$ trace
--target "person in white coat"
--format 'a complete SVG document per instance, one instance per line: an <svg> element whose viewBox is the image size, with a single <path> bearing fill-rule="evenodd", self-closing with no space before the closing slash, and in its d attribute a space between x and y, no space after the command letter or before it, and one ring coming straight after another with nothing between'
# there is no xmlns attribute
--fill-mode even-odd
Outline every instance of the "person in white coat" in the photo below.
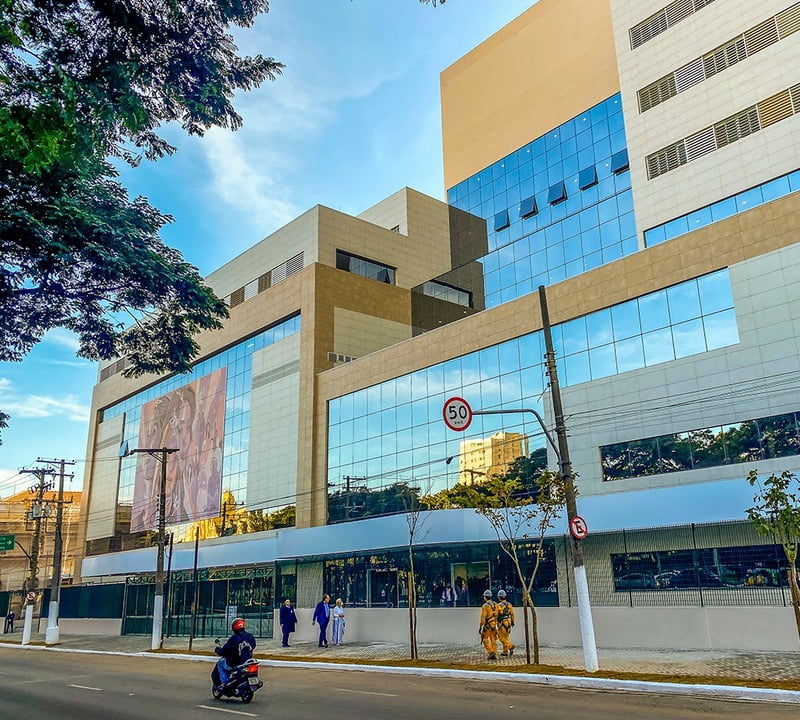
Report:
<svg viewBox="0 0 800 720"><path fill-rule="evenodd" d="M343 606L343 602L341 598L337 598L335 605L332 610L333 622L332 638L335 645L342 645L345 627L345 611Z"/></svg>

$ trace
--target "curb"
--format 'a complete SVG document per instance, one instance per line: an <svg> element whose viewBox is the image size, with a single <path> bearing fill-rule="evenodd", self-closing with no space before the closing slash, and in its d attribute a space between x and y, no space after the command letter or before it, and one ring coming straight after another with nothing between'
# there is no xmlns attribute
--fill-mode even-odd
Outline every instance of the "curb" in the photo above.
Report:
<svg viewBox="0 0 800 720"><path fill-rule="evenodd" d="M303 661L260 659L260 664L265 666L336 671L353 671L483 681L502 681L534 684L559 688L569 688L602 691L647 693L688 696L722 700L786 703L800 705L800 691L740 686L691 684L541 674L494 671L476 671L436 668L417 668ZM130 652L50 647L35 645L22 646L18 644L0 643L0 648L9 648L38 651L136 657L197 662L216 662L216 657L175 653L154 653L147 651Z"/></svg>

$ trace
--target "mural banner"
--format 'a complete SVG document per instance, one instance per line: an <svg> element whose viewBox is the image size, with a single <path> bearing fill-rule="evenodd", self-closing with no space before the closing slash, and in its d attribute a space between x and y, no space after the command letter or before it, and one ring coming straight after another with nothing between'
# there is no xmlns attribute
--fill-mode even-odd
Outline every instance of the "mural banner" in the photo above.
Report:
<svg viewBox="0 0 800 720"><path fill-rule="evenodd" d="M178 452L167 455L166 500L166 523L170 525L219 516L220 508L227 370L222 368L145 404L141 411L138 448L177 448ZM161 454L157 452L152 455L141 453L137 457L131 524L131 533L155 529L158 525L158 501L162 471Z"/></svg>

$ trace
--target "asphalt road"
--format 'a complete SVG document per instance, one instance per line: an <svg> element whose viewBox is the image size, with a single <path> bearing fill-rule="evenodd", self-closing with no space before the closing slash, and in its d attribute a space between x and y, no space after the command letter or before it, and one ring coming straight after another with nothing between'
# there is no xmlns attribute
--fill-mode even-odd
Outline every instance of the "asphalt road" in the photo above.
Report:
<svg viewBox="0 0 800 720"><path fill-rule="evenodd" d="M236 701L215 701L209 693L211 663L0 649L0 719L5 720L143 720L218 720L253 717L277 720L365 720L401 718L451 720L501 720L524 717L539 720L612 720L644 718L648 720L711 720L741 716L749 720L797 718L798 706L722 701L658 695L557 689L510 683L401 676L345 670L322 671L262 666L261 677L266 683L249 706Z"/></svg>

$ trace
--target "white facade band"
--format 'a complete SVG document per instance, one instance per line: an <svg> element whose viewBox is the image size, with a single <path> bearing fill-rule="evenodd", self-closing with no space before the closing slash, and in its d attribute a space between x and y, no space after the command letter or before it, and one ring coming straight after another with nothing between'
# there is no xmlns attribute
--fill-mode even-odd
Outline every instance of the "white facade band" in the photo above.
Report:
<svg viewBox="0 0 800 720"><path fill-rule="evenodd" d="M585 566L574 567L574 575L577 598L577 602L585 666L586 672L596 672L599 668L595 636Z"/></svg>

